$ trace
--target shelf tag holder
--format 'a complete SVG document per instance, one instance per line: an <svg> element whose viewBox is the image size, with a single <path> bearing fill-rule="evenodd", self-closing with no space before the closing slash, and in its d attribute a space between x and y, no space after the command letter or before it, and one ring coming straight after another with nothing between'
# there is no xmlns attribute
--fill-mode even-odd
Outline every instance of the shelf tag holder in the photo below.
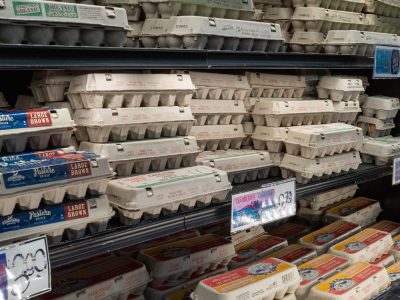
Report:
<svg viewBox="0 0 400 300"><path fill-rule="evenodd" d="M393 79L400 78L400 48L398 47L376 46L375 49L374 64L373 75L373 79Z"/></svg>

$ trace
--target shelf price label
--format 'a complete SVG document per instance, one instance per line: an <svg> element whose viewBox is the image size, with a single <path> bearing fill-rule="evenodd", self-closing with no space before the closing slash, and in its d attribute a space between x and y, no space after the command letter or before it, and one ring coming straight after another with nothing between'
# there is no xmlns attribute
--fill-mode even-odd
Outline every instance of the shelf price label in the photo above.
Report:
<svg viewBox="0 0 400 300"><path fill-rule="evenodd" d="M400 157L396 158L395 158L393 162L392 182L393 185L397 185L400 184Z"/></svg>
<svg viewBox="0 0 400 300"><path fill-rule="evenodd" d="M400 78L400 48L396 47L376 46L375 51L373 79L381 79Z"/></svg>
<svg viewBox="0 0 400 300"><path fill-rule="evenodd" d="M232 195L231 231L233 233L251 228L256 226L273 222L293 216L296 214L296 187L294 178L264 185L260 189L238 194Z"/></svg>
<svg viewBox="0 0 400 300"><path fill-rule="evenodd" d="M50 291L51 289L51 274L48 250L47 237L41 237L13 244L0 248L0 299L5 300L28 299Z"/></svg>

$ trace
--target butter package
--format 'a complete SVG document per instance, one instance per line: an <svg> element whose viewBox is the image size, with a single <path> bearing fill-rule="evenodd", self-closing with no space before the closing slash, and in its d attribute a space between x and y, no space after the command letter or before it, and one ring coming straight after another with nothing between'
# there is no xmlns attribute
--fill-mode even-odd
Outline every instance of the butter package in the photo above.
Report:
<svg viewBox="0 0 400 300"><path fill-rule="evenodd" d="M350 263L363 262L371 262L389 251L393 245L393 240L390 234L386 232L375 230L376 229L367 228L351 237L331 247L329 250L330 253L349 259Z"/></svg>
<svg viewBox="0 0 400 300"><path fill-rule="evenodd" d="M393 238L394 244L392 248L390 249L390 253L394 256L396 261L400 261L400 235L398 235Z"/></svg>
<svg viewBox="0 0 400 300"><path fill-rule="evenodd" d="M385 253L373 261L372 261L369 263L374 264L382 266L386 268L395 263L395 259L393 255L389 253Z"/></svg>
<svg viewBox="0 0 400 300"><path fill-rule="evenodd" d="M296 243L298 239L306 235L310 232L311 229L307 226L301 224L291 223L285 223L277 227L270 230L269 233L272 235L284 238L288 241L289 244Z"/></svg>
<svg viewBox="0 0 400 300"><path fill-rule="evenodd" d="M289 246L280 250L274 252L269 255L269 257L273 257L287 262L292 263L298 266L312 259L317 257L317 255L316 250L309 248L303 246L298 244L292 244L294 245L289 245Z"/></svg>
<svg viewBox="0 0 400 300"><path fill-rule="evenodd" d="M400 279L400 262L397 262L387 268L387 271L392 282Z"/></svg>
<svg viewBox="0 0 400 300"><path fill-rule="evenodd" d="M398 223L386 220L383 220L369 227L371 228L382 231L390 233L392 236L393 237L398 235L399 233L400 235L400 223Z"/></svg>

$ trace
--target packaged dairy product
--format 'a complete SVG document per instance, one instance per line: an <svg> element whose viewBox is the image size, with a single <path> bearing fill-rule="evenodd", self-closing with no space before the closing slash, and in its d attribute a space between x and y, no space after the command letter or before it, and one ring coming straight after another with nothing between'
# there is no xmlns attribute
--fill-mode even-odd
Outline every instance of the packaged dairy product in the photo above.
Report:
<svg viewBox="0 0 400 300"><path fill-rule="evenodd" d="M227 100L223 101L219 100L202 100L196 99L191 101L191 105L190 106L193 114L196 120L196 124L201 126L206 125L227 125L232 124L237 125L242 124L243 117L247 112L244 106L244 102L239 100Z"/></svg>
<svg viewBox="0 0 400 300"><path fill-rule="evenodd" d="M229 149L240 149L244 139L246 138L242 125L208 125L206 126L193 126L190 131L190 135L196 137L198 145L202 151L228 150Z"/></svg>
<svg viewBox="0 0 400 300"><path fill-rule="evenodd" d="M332 122L341 122L354 125L357 119L358 114L361 112L360 101L341 101L339 102L334 102L333 105L335 113L333 119L332 117ZM359 99L361 99L362 95L360 95Z"/></svg>
<svg viewBox="0 0 400 300"><path fill-rule="evenodd" d="M358 262L345 269L339 273L320 283L312 288L309 295L309 298L319 300L325 299L329 300L338 299L348 300L353 299L372 299L390 285L390 279L385 269L381 266L368 264L369 263Z"/></svg>
<svg viewBox="0 0 400 300"><path fill-rule="evenodd" d="M360 94L365 92L365 88L363 87L363 83L361 79L356 78L352 77L336 76L322 76L319 81L317 88L318 93L318 97L322 99L330 99L335 102L346 101L358 101Z"/></svg>
<svg viewBox="0 0 400 300"><path fill-rule="evenodd" d="M97 5L116 7L120 7L126 10L127 14L127 17L129 21L139 21L140 18L142 14L142 10L138 0L94 0Z"/></svg>
<svg viewBox="0 0 400 300"><path fill-rule="evenodd" d="M163 137L188 136L194 121L190 107L172 107L145 107L123 108L103 108L86 110L76 110L74 118L77 125L76 135L78 140L83 141L89 141L95 143L105 143L109 141L120 142L128 140L142 140L145 138L158 138Z"/></svg>
<svg viewBox="0 0 400 300"><path fill-rule="evenodd" d="M390 252L394 257L396 261L399 261L400 259L400 235L398 235L393 238L394 244L390 251Z"/></svg>
<svg viewBox="0 0 400 300"><path fill-rule="evenodd" d="M327 178L346 172L357 169L361 163L361 159L358 152L349 152L347 153L337 154L330 156L321 158L309 159L288 154L285 154L281 163L280 166L283 178L288 178L295 177L298 183L308 183L313 180Z"/></svg>
<svg viewBox="0 0 400 300"><path fill-rule="evenodd" d="M52 70L47 70L45 71L38 71L34 72L30 87L35 101L38 103L52 102L63 101L65 97L65 93L68 89L71 80L73 76L66 71Z"/></svg>
<svg viewBox="0 0 400 300"><path fill-rule="evenodd" d="M399 233L400 235L400 224L398 223L386 220L383 220L369 227L371 228L382 231L390 233L393 237L398 235Z"/></svg>
<svg viewBox="0 0 400 300"><path fill-rule="evenodd" d="M336 244L344 240L353 235L361 230L361 228L359 225L339 220L318 230L311 233L299 239L300 244L312 249L315 249L319 255L325 253L331 246Z"/></svg>
<svg viewBox="0 0 400 300"><path fill-rule="evenodd" d="M290 28L291 22L291 18L293 14L293 10L292 8L284 7L271 7L266 10L265 11L262 17L262 21L264 22L271 23L276 23L280 25L282 31L284 32L288 32Z"/></svg>
<svg viewBox="0 0 400 300"><path fill-rule="evenodd" d="M256 126L254 131L251 137L255 150L267 150L271 152L277 153L278 152L282 152L284 144L284 139L285 141L288 131L288 127L274 127L260 126Z"/></svg>
<svg viewBox="0 0 400 300"><path fill-rule="evenodd" d="M369 228L367 228L351 237L331 247L329 250L330 253L349 259L351 263L362 262L369 262L373 261L382 255L389 251L393 244L393 239L389 233Z"/></svg>
<svg viewBox="0 0 400 300"><path fill-rule="evenodd" d="M210 234L190 239L173 242L152 248L143 250L138 254L137 259L144 262L151 273L153 280L150 285L154 287L162 286L164 283L182 278L187 279L196 274L202 274L207 270L212 271L216 270L219 265L226 266L235 255L235 251L233 243L222 237Z"/></svg>
<svg viewBox="0 0 400 300"><path fill-rule="evenodd" d="M361 13L363 10L366 0L339 0L335 1L327 0L292 0L293 6L296 7L319 7L336 10L345 11L356 12Z"/></svg>
<svg viewBox="0 0 400 300"><path fill-rule="evenodd" d="M369 263L374 264L382 266L386 268L391 265L395 263L395 259L393 255L388 253L386 253L377 258Z"/></svg>
<svg viewBox="0 0 400 300"><path fill-rule="evenodd" d="M276 236L287 239L288 243L291 244L297 242L298 239L306 235L310 232L310 228L307 226L301 224L291 223L284 223L284 224L277 226L277 227L270 230L269 231L270 234Z"/></svg>
<svg viewBox="0 0 400 300"><path fill-rule="evenodd" d="M397 262L387 268L387 271L392 282L394 281L398 281L400 278L400 262Z"/></svg>
<svg viewBox="0 0 400 300"><path fill-rule="evenodd" d="M300 276L295 265L285 262L275 258L265 258L247 266L234 270L224 274L215 276L201 281L193 294L193 299L198 300L206 299L211 300L223 299L224 300L240 298L240 295L249 295L250 299L258 300L265 299L282 299L286 293L293 294L298 286L301 280Z"/></svg>
<svg viewBox="0 0 400 300"><path fill-rule="evenodd" d="M361 115L362 116L359 116L356 122L357 126L363 129L364 135L367 135L374 138L388 136L393 128L395 128L394 120L392 119L381 120L374 118Z"/></svg>
<svg viewBox="0 0 400 300"><path fill-rule="evenodd" d="M382 120L395 118L400 108L400 101L398 98L382 96L369 96L365 101L362 106L363 114L368 117L375 117Z"/></svg>
<svg viewBox="0 0 400 300"><path fill-rule="evenodd" d="M294 244L282 249L274 252L269 255L269 257L273 257L287 262L292 263L298 266L312 259L317 257L317 252L313 249L308 248L298 244Z"/></svg>
<svg viewBox="0 0 400 300"><path fill-rule="evenodd" d="M97 198L70 202L49 206L42 206L36 209L27 211L17 211L8 216L0 217L0 222L2 226L0 229L0 235L1 243L8 244L13 241L25 239L45 234L50 244L60 243L63 236L69 240L76 239L84 236L87 229L91 234L106 230L109 219L114 215L114 211L110 206L107 197L104 195Z"/></svg>
<svg viewBox="0 0 400 300"><path fill-rule="evenodd" d="M321 53L322 47L324 41L324 37L323 33L317 32L306 32L297 31L293 33L293 34L290 40L290 46L291 52L310 53Z"/></svg>
<svg viewBox="0 0 400 300"><path fill-rule="evenodd" d="M229 265L229 269L236 269L243 266L253 262L261 258L268 256L272 253L280 249L284 248L288 246L287 240L283 238L273 236L264 234L244 242L236 246L235 248L237 256L233 257Z"/></svg>
<svg viewBox="0 0 400 300"><path fill-rule="evenodd" d="M393 163L393 160L399 156L400 156L400 138L396 137L388 136L383 137L373 138L365 138L363 144L361 155L363 162L368 163L374 163L377 165L385 165Z"/></svg>
<svg viewBox="0 0 400 300"><path fill-rule="evenodd" d="M337 220L342 220L357 224L358 224L362 227L366 226L374 222L382 210L379 202L375 200L363 197L358 197L344 203L336 206L327 210L324 217L324 222L327 224L331 223Z"/></svg>
<svg viewBox="0 0 400 300"><path fill-rule="evenodd" d="M195 137L188 137L181 137L151 140L134 141L118 143L111 143L103 144L87 142L81 142L79 148L82 150L99 154L108 158L111 166L119 176L128 176L135 173L142 174L152 171L162 171L166 169L176 169L181 167L190 167L195 165L195 161L199 151Z"/></svg>
<svg viewBox="0 0 400 300"><path fill-rule="evenodd" d="M130 27L127 33L125 44L125 47L133 48L137 48L141 47L140 36L142 29L143 25L143 21L129 21L129 27Z"/></svg>
<svg viewBox="0 0 400 300"><path fill-rule="evenodd" d="M111 108L132 107L137 107L178 106L189 106L195 88L189 75L183 74L128 74L92 73L79 76L75 76L71 81L67 95L72 106L75 109Z"/></svg>
<svg viewBox="0 0 400 300"><path fill-rule="evenodd" d="M196 160L197 164L214 168L227 172L230 182L235 183L243 183L246 181L254 181L258 179L265 179L268 177L269 171L273 164L270 158L269 153L265 151L245 150L218 150L213 152L207 151L200 153Z"/></svg>
<svg viewBox="0 0 400 300"><path fill-rule="evenodd" d="M400 18L400 4L398 1L388 0L375 0L377 1L369 0L365 0L365 11L369 13L373 13L379 15L398 18L399 16Z"/></svg>
<svg viewBox="0 0 400 300"><path fill-rule="evenodd" d="M307 299L309 293L312 287L334 275L341 271L343 269L349 266L349 261L344 258L330 254L324 254L316 258L299 266L298 269L302 280L299 287L296 291L295 294L298 300L303 300Z"/></svg>
<svg viewBox="0 0 400 300"><path fill-rule="evenodd" d="M209 205L213 200L221 202L225 201L228 193L231 189L227 174L223 171L203 166L196 166L187 168L148 174L139 176L128 177L111 181L107 187L107 194L111 203L118 210L121 221L125 224L130 224L139 222L143 215L149 215L157 218L161 213L172 213L185 208L193 208L197 205Z"/></svg>

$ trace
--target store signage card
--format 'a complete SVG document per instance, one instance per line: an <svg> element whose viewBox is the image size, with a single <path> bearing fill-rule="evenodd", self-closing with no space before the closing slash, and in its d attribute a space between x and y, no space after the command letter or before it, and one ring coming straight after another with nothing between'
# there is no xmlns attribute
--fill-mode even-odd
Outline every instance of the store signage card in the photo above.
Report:
<svg viewBox="0 0 400 300"><path fill-rule="evenodd" d="M393 166L392 184L395 185L396 185L400 184L400 157L394 159Z"/></svg>
<svg viewBox="0 0 400 300"><path fill-rule="evenodd" d="M374 62L374 66L373 79L391 79L400 78L400 48L396 47L376 46L375 53Z"/></svg>

